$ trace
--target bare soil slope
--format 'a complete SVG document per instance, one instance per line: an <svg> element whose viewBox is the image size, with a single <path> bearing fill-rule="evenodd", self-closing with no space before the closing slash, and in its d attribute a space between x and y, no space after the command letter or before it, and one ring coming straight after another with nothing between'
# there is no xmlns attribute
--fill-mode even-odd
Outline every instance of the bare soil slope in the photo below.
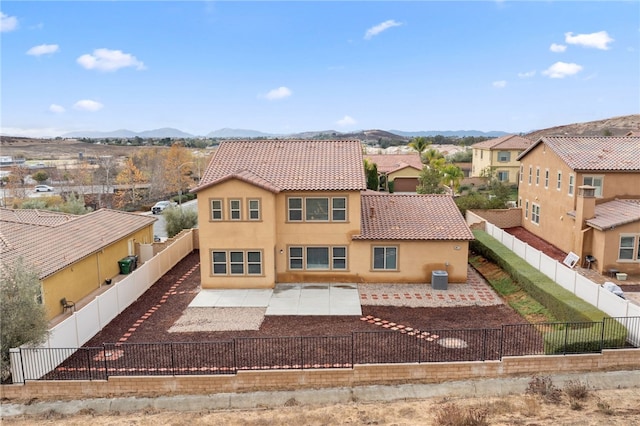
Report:
<svg viewBox="0 0 640 426"><path fill-rule="evenodd" d="M634 115L620 116L607 119L580 123L576 123L539 130L524 135L529 139L536 140L544 136L623 136L632 131L640 131L640 113Z"/></svg>

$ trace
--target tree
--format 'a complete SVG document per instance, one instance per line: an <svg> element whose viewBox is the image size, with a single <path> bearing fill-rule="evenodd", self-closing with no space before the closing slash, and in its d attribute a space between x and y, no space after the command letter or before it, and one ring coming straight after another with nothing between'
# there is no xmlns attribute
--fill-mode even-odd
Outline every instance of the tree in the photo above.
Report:
<svg viewBox="0 0 640 426"><path fill-rule="evenodd" d="M425 149L430 145L430 142L424 137L415 137L409 142L408 146L416 151L417 151L421 158L422 158L422 154Z"/></svg>
<svg viewBox="0 0 640 426"><path fill-rule="evenodd" d="M452 189L453 194L458 192L460 185L460 181L464 178L464 174L461 169L457 166L452 164L446 164L441 170L443 176L442 179L442 183L448 186Z"/></svg>
<svg viewBox="0 0 640 426"><path fill-rule="evenodd" d="M25 344L35 344L42 343L48 335L48 325L45 308L41 303L41 286L38 273L32 266L25 263L23 259L19 258L15 261L7 262L3 261L0 267L0 308L2 324L0 328L0 371L3 381L10 377L10 365L9 350Z"/></svg>
<svg viewBox="0 0 640 426"><path fill-rule="evenodd" d="M140 194L136 192L136 185L145 182L145 178L141 171L136 167L132 159L133 158L128 158L125 163L123 170L117 175L116 180L118 184L129 186L131 188L122 192L116 199L116 204L120 207L124 207L128 205L134 205L138 203L141 198Z"/></svg>
<svg viewBox="0 0 640 426"><path fill-rule="evenodd" d="M190 229L197 226L198 215L196 210L173 207L169 207L162 212L166 222L166 231L169 238L174 236L184 229Z"/></svg>
<svg viewBox="0 0 640 426"><path fill-rule="evenodd" d="M192 168L196 164L190 151L180 144L175 143L171 146L166 155L164 168L167 185L167 189L169 193L177 193L182 190L189 189L194 180L191 178Z"/></svg>
<svg viewBox="0 0 640 426"><path fill-rule="evenodd" d="M438 167L443 166L445 162L444 156L441 152L434 148L430 148L422 154L422 160L425 164L432 165Z"/></svg>
<svg viewBox="0 0 640 426"><path fill-rule="evenodd" d="M41 184L49 179L49 175L44 171L38 171L32 175L32 178L39 184Z"/></svg>
<svg viewBox="0 0 640 426"><path fill-rule="evenodd" d="M367 188L371 190L378 191L379 187L379 178L377 170L377 165L373 162L365 158L364 161L364 165L367 183Z"/></svg>
<svg viewBox="0 0 640 426"><path fill-rule="evenodd" d="M425 166L422 170L419 177L418 181L419 181L416 191L419 194L441 194L445 192L445 190L441 184L442 180L442 174L440 170L434 167L429 166Z"/></svg>

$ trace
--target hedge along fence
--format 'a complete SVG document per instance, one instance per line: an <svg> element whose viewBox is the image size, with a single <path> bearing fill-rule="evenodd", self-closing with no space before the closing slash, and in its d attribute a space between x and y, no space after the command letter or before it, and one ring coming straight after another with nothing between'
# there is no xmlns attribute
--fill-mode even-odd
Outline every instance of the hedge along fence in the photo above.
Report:
<svg viewBox="0 0 640 426"><path fill-rule="evenodd" d="M545 347L545 353L552 354L557 353L598 351L603 348L620 347L626 340L627 331L625 327L616 321L606 321L607 327L603 325L603 319L610 318L607 314L563 288L545 275L534 268L525 260L521 258L495 239L485 232L480 230L473 230L475 240L471 241L470 249L497 264L513 278L521 287L528 294L552 312L555 317L562 321L554 330L544 333Z"/></svg>

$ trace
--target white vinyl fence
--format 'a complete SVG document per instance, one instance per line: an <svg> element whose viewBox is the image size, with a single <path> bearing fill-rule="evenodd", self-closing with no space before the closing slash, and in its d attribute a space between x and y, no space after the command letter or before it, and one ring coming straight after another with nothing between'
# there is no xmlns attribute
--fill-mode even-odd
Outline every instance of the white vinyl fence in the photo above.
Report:
<svg viewBox="0 0 640 426"><path fill-rule="evenodd" d="M640 306L621 298L561 263L514 237L493 224L486 222L485 229L487 233L555 282L581 299L593 305L613 318L633 317L635 322L639 322L640 312ZM630 318L626 318L624 324L628 329L629 333L628 340L635 345L640 344L640 324L628 324Z"/></svg>
<svg viewBox="0 0 640 426"><path fill-rule="evenodd" d="M12 378L14 383L22 383L24 377L35 378L44 376L69 357L80 347L87 342L119 314L134 302L160 278L194 249L192 230L187 230L177 235L172 243L133 271L120 281L111 285L107 291L97 296L89 303L76 311L69 317L51 329L47 341L39 347L44 348L59 348L59 351L46 351L53 355L47 360L43 361L41 357L37 357L32 351L22 351L23 358L21 363L20 348L10 349ZM24 355L31 354L39 360L31 362Z"/></svg>

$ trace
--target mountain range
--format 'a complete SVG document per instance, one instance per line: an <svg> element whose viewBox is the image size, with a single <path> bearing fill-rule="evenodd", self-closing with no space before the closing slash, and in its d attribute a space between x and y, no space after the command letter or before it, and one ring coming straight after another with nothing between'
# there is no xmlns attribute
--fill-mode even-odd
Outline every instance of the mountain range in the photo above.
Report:
<svg viewBox="0 0 640 426"><path fill-rule="evenodd" d="M136 137L147 138L194 138L201 137L221 139L230 138L291 138L304 139L308 138L341 139L351 138L365 140L404 140L421 136L427 137L440 135L446 137L486 137L491 138L503 136L511 133L500 131L454 130L428 130L422 131L380 130L375 129L350 132L341 132L334 130L311 131L288 134L277 134L267 133L255 130L223 128L210 132L204 136L191 134L174 128L162 128L140 132L124 129L107 132L91 131L81 131L66 133L60 136L64 138L132 138ZM570 124L520 133L532 139L547 135L601 136L608 134L614 136L621 136L631 131L636 131L640 129L640 114L634 114L587 122Z"/></svg>

